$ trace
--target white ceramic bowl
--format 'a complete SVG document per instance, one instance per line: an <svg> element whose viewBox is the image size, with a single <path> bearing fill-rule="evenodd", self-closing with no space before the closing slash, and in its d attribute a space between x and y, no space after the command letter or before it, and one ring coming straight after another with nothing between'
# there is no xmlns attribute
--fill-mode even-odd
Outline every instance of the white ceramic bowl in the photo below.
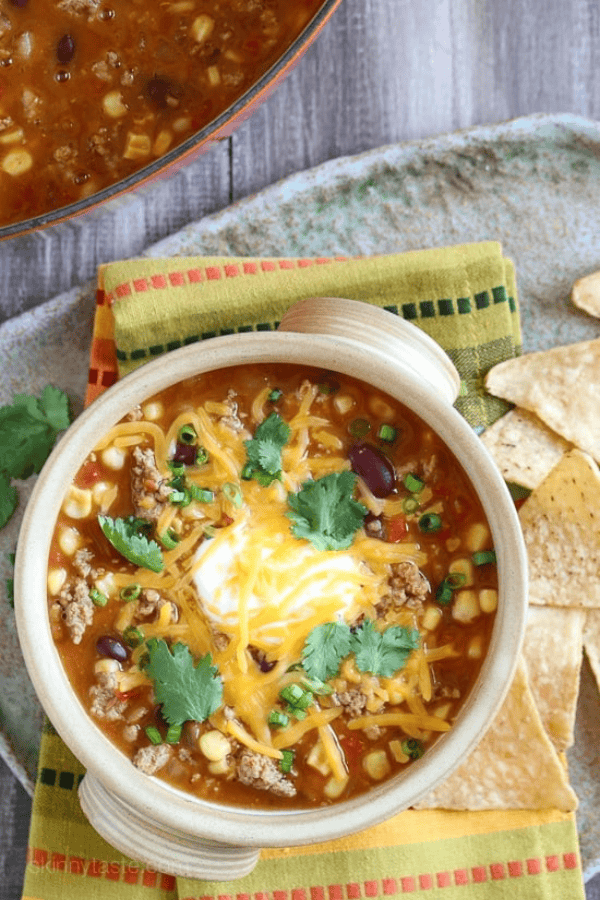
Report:
<svg viewBox="0 0 600 900"><path fill-rule="evenodd" d="M248 873L256 863L260 847L283 847L324 841L366 828L410 806L451 773L482 737L503 699L511 681L521 643L526 609L526 556L513 503L496 468L474 432L452 406L459 389L459 377L445 353L419 329L378 308L354 301L319 297L295 305L284 318L279 331L230 335L185 347L140 368L107 391L82 414L58 444L39 477L25 515L18 547L15 571L15 610L23 655L35 689L54 727L88 771L79 789L82 808L97 832L122 852L161 871L214 880L228 880ZM499 602L490 646L479 677L452 728L402 774L374 787L365 795L329 807L296 811L257 811L205 802L141 772L102 733L78 700L66 676L49 629L46 589L48 551L54 525L67 487L77 469L107 430L141 400L190 375L246 362L295 362L354 375L399 399L436 430L469 474L489 521L498 560Z"/></svg>

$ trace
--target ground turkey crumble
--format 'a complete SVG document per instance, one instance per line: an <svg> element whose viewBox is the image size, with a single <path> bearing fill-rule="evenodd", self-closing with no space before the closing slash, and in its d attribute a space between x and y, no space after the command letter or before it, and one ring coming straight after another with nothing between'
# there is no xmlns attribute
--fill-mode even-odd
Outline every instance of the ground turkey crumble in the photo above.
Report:
<svg viewBox="0 0 600 900"><path fill-rule="evenodd" d="M294 785L279 769L276 762L268 757L248 749L243 749L237 763L237 777L241 783L258 789L268 791L279 796L292 797L296 795L296 789Z"/></svg>
<svg viewBox="0 0 600 900"><path fill-rule="evenodd" d="M173 490L157 468L154 452L151 448L143 448L136 446L133 451L133 458L134 462L131 472L131 489L132 499L136 516L152 521L157 520Z"/></svg>
<svg viewBox="0 0 600 900"><path fill-rule="evenodd" d="M138 750L133 758L133 764L144 773L148 775L153 775L165 766L169 761L173 752L171 747L167 744L162 744L143 747Z"/></svg>

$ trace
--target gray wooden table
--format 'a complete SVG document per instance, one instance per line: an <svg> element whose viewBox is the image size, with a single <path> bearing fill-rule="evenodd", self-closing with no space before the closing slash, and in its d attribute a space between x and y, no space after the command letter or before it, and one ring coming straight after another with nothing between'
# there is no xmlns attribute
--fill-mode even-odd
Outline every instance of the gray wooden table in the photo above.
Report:
<svg viewBox="0 0 600 900"><path fill-rule="evenodd" d="M600 4L591 0L345 0L323 33L285 82L233 137L214 146L199 160L170 179L145 189L127 204L100 211L40 233L0 244L0 322L91 278L99 262L137 254L149 245L198 219L260 189L289 174L337 157L400 141L419 139L479 124L497 122L532 113L568 112L600 119ZM0 760L0 900L15 900L21 896L31 799ZM600 900L600 875L587 884L588 900Z"/></svg>

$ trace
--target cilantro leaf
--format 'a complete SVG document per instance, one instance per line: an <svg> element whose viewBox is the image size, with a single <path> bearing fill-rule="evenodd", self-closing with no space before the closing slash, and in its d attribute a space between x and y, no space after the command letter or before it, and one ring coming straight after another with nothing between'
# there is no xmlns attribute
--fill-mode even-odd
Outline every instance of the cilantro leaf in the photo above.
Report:
<svg viewBox="0 0 600 900"><path fill-rule="evenodd" d="M12 404L0 408L0 469L15 478L25 478L40 471L50 452L60 431L66 429L70 423L70 419L67 395L55 387L48 385L39 399L27 394L16 394Z"/></svg>
<svg viewBox="0 0 600 900"><path fill-rule="evenodd" d="M132 516L114 519L107 516L98 516L98 521L102 532L116 550L128 560L138 566L147 568L156 573L163 571L164 563L161 549L157 542L148 538L144 532L148 527L149 522Z"/></svg>
<svg viewBox="0 0 600 900"><path fill-rule="evenodd" d="M18 497L16 489L11 483L9 475L5 472L0 471L0 528L4 527L13 514L18 504Z"/></svg>
<svg viewBox="0 0 600 900"><path fill-rule="evenodd" d="M351 471L332 472L316 481L306 481L297 494L288 493L288 502L292 511L286 515L294 522L291 530L296 537L308 539L319 550L339 550L348 548L351 544L355 533L362 525L367 511L366 507L352 497L356 481L356 475Z"/></svg>
<svg viewBox="0 0 600 900"><path fill-rule="evenodd" d="M147 642L149 661L144 670L154 682L154 692L156 700L162 707L162 714L169 725L180 725L189 720L202 722L218 709L222 701L222 682L216 667L212 666L212 658L210 652L195 663L187 645L178 642L170 650L165 640L153 638Z"/></svg>
<svg viewBox="0 0 600 900"><path fill-rule="evenodd" d="M419 646L420 638L418 630L414 629L408 629L402 626L391 626L382 632L378 631L372 620L365 620L361 627L352 636L352 644L351 649L355 654L357 669L384 677L390 677L405 665L410 653Z"/></svg>
<svg viewBox="0 0 600 900"><path fill-rule="evenodd" d="M323 682L328 678L337 675L342 660L350 653L351 645L351 633L348 625L341 622L330 622L315 627L310 632L305 642L302 660L303 668L309 677Z"/></svg>
<svg viewBox="0 0 600 900"><path fill-rule="evenodd" d="M253 438L244 442L247 455L247 461L250 477L255 478L262 486L267 486L281 476L281 451L289 439L290 433L289 425L284 421L278 413L274 412L257 427Z"/></svg>

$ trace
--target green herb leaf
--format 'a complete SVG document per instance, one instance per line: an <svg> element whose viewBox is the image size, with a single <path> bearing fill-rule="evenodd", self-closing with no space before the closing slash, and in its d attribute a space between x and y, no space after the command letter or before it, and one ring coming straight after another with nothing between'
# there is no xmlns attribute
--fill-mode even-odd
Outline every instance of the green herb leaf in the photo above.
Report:
<svg viewBox="0 0 600 900"><path fill-rule="evenodd" d="M104 535L118 552L128 560L138 566L146 568L157 573L162 572L164 565L161 548L154 540L150 540L145 532L150 525L146 520L132 516L114 519L107 516L98 516L98 521Z"/></svg>
<svg viewBox="0 0 600 900"><path fill-rule="evenodd" d="M274 412L257 427L253 438L244 442L247 455L247 464L252 477L262 485L266 487L281 476L281 451L289 439L291 429L278 413Z"/></svg>
<svg viewBox="0 0 600 900"><path fill-rule="evenodd" d="M365 506L354 499L353 494L356 482L356 475L349 471L331 473L315 481L306 481L297 494L288 493L288 502L293 512L286 514L294 523L291 529L295 537L308 539L319 550L340 550L348 548L352 542L356 531L362 526L367 510Z"/></svg>
<svg viewBox="0 0 600 900"><path fill-rule="evenodd" d="M323 682L328 678L337 675L341 661L351 652L351 633L348 625L341 622L331 622L317 626L311 630L306 640L302 658L303 668L309 677Z"/></svg>
<svg viewBox="0 0 600 900"><path fill-rule="evenodd" d="M353 633L351 649L355 654L357 668L361 671L384 677L390 677L405 665L410 653L419 646L420 638L418 630L410 629L400 626L391 626L382 632L378 631L372 620L365 620L361 627Z"/></svg>
<svg viewBox="0 0 600 900"><path fill-rule="evenodd" d="M14 578L10 577L5 580L6 586L7 600L10 606L14 609ZM10 553L6 554L9 564L14 567L16 555L13 551Z"/></svg>
<svg viewBox="0 0 600 900"><path fill-rule="evenodd" d="M0 471L0 528L4 527L12 516L18 504L18 497L16 489L11 483L10 476L5 472Z"/></svg>
<svg viewBox="0 0 600 900"><path fill-rule="evenodd" d="M39 398L24 394L15 395L12 404L0 408L0 469L15 478L25 478L40 471L54 444L59 432L67 428L70 422L67 394L48 384Z"/></svg>
<svg viewBox="0 0 600 900"><path fill-rule="evenodd" d="M202 722L218 709L222 701L223 686L217 668L213 666L211 654L207 654L195 663L187 646L178 642L170 650L165 640L153 638L147 642L149 659L144 669L154 683L154 692L156 700L162 707L162 715L170 725L180 725L189 720Z"/></svg>

